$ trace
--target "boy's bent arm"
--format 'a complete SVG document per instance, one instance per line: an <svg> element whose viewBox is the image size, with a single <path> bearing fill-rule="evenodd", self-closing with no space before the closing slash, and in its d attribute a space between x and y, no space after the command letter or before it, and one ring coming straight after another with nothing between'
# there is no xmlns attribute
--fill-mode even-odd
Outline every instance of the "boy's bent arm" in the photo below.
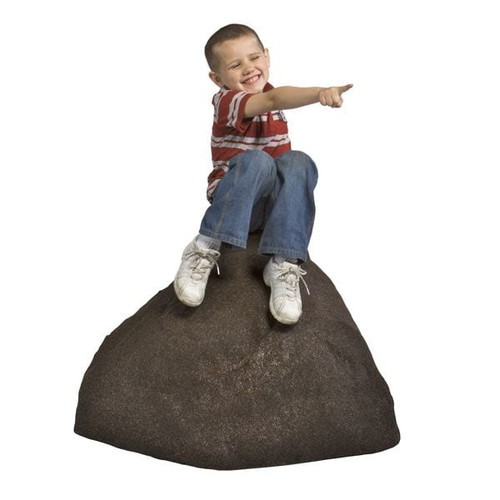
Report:
<svg viewBox="0 0 500 500"><path fill-rule="evenodd" d="M352 87L352 83L341 87L292 87L288 86L275 88L267 92L255 94L247 101L244 112L244 117L247 118L266 113L271 111L291 109L312 104L319 102L323 105L334 107L340 107L343 101L341 95Z"/></svg>

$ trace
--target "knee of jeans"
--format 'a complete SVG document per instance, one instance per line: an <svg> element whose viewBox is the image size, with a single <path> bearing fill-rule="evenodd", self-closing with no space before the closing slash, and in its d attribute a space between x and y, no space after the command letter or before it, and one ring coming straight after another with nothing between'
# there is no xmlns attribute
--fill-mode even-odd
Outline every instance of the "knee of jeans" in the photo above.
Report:
<svg viewBox="0 0 500 500"><path fill-rule="evenodd" d="M273 157L267 153L261 150L248 150L242 154L244 157L244 164L250 168L256 173L259 172L265 175L273 174L276 168L275 161Z"/></svg>
<svg viewBox="0 0 500 500"><path fill-rule="evenodd" d="M284 174L292 174L292 175L316 182L318 175L317 167L309 155L301 151L292 150L285 153L278 158L278 160L282 159L286 163L286 167L283 170Z"/></svg>
<svg viewBox="0 0 500 500"><path fill-rule="evenodd" d="M247 159L257 162L264 162L273 163L274 161L273 157L269 154L266 152L262 150L248 150L241 154Z"/></svg>

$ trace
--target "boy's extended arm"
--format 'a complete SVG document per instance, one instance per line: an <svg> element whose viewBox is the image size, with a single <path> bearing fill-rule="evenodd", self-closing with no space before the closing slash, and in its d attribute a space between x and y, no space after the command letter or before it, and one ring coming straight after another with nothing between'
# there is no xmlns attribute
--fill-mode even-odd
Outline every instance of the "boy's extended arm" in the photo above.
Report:
<svg viewBox="0 0 500 500"><path fill-rule="evenodd" d="M312 104L319 102L323 105L333 107L340 107L343 101L342 94L351 88L352 84L339 87L310 87L306 88L302 87L278 87L267 92L255 94L247 101L244 112L245 119L247 118L262 114L275 110L283 110L296 108Z"/></svg>

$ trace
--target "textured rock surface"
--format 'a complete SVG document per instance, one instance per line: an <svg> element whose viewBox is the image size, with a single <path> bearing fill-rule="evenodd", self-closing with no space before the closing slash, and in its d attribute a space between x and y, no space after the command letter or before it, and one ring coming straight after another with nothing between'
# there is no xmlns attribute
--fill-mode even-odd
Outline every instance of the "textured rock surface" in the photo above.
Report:
<svg viewBox="0 0 500 500"><path fill-rule="evenodd" d="M377 452L395 446L400 440L389 389L377 369L367 346L336 289L327 276L310 260L304 266L311 295L303 293L304 313L297 326L284 326L276 322L268 311L269 290L260 277L268 258L257 255L258 235L252 235L247 250L223 250L220 262L221 275L210 278L204 303L196 309L185 307L176 299L172 284L160 292L105 339L85 375L81 386L74 432L89 438L163 459L204 468L235 469L280 465Z"/></svg>

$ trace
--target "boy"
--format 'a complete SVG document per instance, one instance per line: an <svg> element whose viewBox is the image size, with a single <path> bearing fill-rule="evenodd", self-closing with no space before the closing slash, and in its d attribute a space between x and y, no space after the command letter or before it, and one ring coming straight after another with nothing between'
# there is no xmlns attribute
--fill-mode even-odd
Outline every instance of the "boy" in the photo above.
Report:
<svg viewBox="0 0 500 500"><path fill-rule="evenodd" d="M207 197L211 203L202 220L199 234L184 250L181 264L174 281L174 289L180 301L194 308L202 303L208 278L218 259L221 242L245 248L249 232L262 229L258 253L271 255L263 274L264 282L271 288L270 311L280 323L295 324L303 313L299 284L305 273L300 266L306 259L315 216L314 191L317 180L317 170L313 161L305 154L291 149L285 116L282 111L319 102L323 105L339 108L342 104L342 94L353 86L324 88L273 87L268 83L270 62L269 53L253 29L243 25L231 24L220 29L207 41L205 53L210 69L209 77L221 90L212 98L215 110L212 137L212 151L213 169L208 179Z"/></svg>

